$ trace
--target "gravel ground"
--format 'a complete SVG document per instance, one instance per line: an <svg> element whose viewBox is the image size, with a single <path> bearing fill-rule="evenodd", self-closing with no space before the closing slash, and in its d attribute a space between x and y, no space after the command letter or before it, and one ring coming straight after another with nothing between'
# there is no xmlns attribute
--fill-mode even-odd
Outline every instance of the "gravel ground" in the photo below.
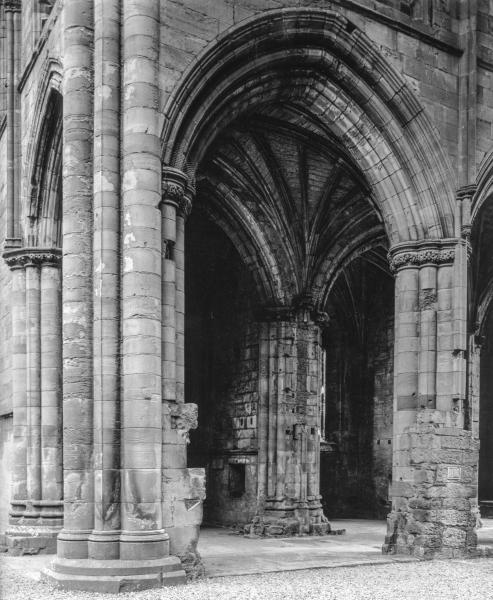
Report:
<svg viewBox="0 0 493 600"><path fill-rule="evenodd" d="M310 570L243 576L206 579L180 587L171 587L138 592L123 596L136 600L285 600L374 600L442 599L451 600L493 600L493 559L476 559L470 560L438 561ZM0 599L8 600L122 600L122 596L80 592L66 592L55 589L46 584L27 579L3 563L1 567L1 578Z"/></svg>

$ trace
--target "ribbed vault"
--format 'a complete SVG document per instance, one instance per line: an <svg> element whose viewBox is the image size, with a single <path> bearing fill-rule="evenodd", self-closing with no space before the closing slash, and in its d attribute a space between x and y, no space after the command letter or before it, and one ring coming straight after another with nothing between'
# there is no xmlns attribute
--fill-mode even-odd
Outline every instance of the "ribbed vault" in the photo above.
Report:
<svg viewBox="0 0 493 600"><path fill-rule="evenodd" d="M186 75L181 86L171 98L165 111L165 128L163 132L163 159L166 164L187 170L192 180L204 157L210 153L211 142L222 132L231 128L238 118L250 119L253 115L283 112L283 118L325 138L338 141L366 179L382 216L390 242L446 237L452 234L453 175L441 149L438 137L423 108L403 79L384 59L370 40L349 21L337 14L313 9L294 9L268 12L232 30L208 49Z"/></svg>
<svg viewBox="0 0 493 600"><path fill-rule="evenodd" d="M244 261L254 273L260 270L257 280L265 300L282 303L308 297L318 304L323 303L328 281L334 279L334 270L361 253L372 252L380 244L384 245L385 233L382 221L371 199L371 193L363 178L337 142L307 128L294 125L287 119L282 119L285 111L281 108L266 115L239 121L219 136L209 151L199 170L197 200L232 238L236 227L242 229L235 242Z"/></svg>
<svg viewBox="0 0 493 600"><path fill-rule="evenodd" d="M384 226L372 202L370 190L341 147L335 141L282 119L280 108L275 115L260 115L248 120L241 120L218 137L201 165L198 175L197 203L202 205L235 242L244 261L257 276L257 282L266 301L284 303L309 296L317 305L323 300L328 280L334 278L334 269L362 253L371 251L385 240ZM233 233L239 228L241 233Z"/></svg>

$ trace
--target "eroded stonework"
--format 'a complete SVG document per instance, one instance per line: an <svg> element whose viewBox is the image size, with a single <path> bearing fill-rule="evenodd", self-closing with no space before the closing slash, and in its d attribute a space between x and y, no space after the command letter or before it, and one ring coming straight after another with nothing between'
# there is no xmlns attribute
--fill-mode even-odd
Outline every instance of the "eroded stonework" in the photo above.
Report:
<svg viewBox="0 0 493 600"><path fill-rule="evenodd" d="M379 0L290 1L209 0L199 3L102 0L0 1L0 217L3 245L0 279L0 474L12 487L0 496L1 543L11 554L57 553L44 576L61 587L114 592L180 583L205 572L197 548L201 525L229 527L250 536L327 535L333 518L388 518L384 551L421 557L468 557L477 553L478 510L493 510L491 377L492 215L493 38L483 25L492 17L488 3Z"/></svg>

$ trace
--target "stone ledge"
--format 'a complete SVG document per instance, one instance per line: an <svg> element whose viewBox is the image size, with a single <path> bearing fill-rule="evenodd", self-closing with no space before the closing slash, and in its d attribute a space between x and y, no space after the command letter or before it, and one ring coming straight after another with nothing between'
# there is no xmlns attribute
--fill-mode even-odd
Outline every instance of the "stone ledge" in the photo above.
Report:
<svg viewBox="0 0 493 600"><path fill-rule="evenodd" d="M42 572L42 579L62 589L111 593L129 592L158 587L183 584L186 580L186 576L179 559L172 556L163 559L143 560L139 561L127 560L59 559L54 560L49 567Z"/></svg>
<svg viewBox="0 0 493 600"><path fill-rule="evenodd" d="M29 531L7 531L1 543L5 546L8 553L13 556L33 555L42 554L55 554L57 550L57 536L59 529L58 527L55 531L37 530L33 528L25 528Z"/></svg>

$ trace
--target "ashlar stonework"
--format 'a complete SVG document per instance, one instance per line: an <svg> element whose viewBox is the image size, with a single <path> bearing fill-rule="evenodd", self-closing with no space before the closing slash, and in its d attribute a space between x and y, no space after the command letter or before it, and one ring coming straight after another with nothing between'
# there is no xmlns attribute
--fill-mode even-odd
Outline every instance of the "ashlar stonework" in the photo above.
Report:
<svg viewBox="0 0 493 600"><path fill-rule="evenodd" d="M204 572L197 546L201 525L228 527L249 536L329 535L333 518L388 518L383 551L425 558L471 557L483 552L477 545L478 518L493 512L492 298L493 294L493 45L490 3L481 1L313 0L34 0L0 0L0 220L3 249L0 276L0 477L11 484L0 489L0 545L11 554L54 553L54 560L42 576L64 588L115 592L181 583Z"/></svg>

